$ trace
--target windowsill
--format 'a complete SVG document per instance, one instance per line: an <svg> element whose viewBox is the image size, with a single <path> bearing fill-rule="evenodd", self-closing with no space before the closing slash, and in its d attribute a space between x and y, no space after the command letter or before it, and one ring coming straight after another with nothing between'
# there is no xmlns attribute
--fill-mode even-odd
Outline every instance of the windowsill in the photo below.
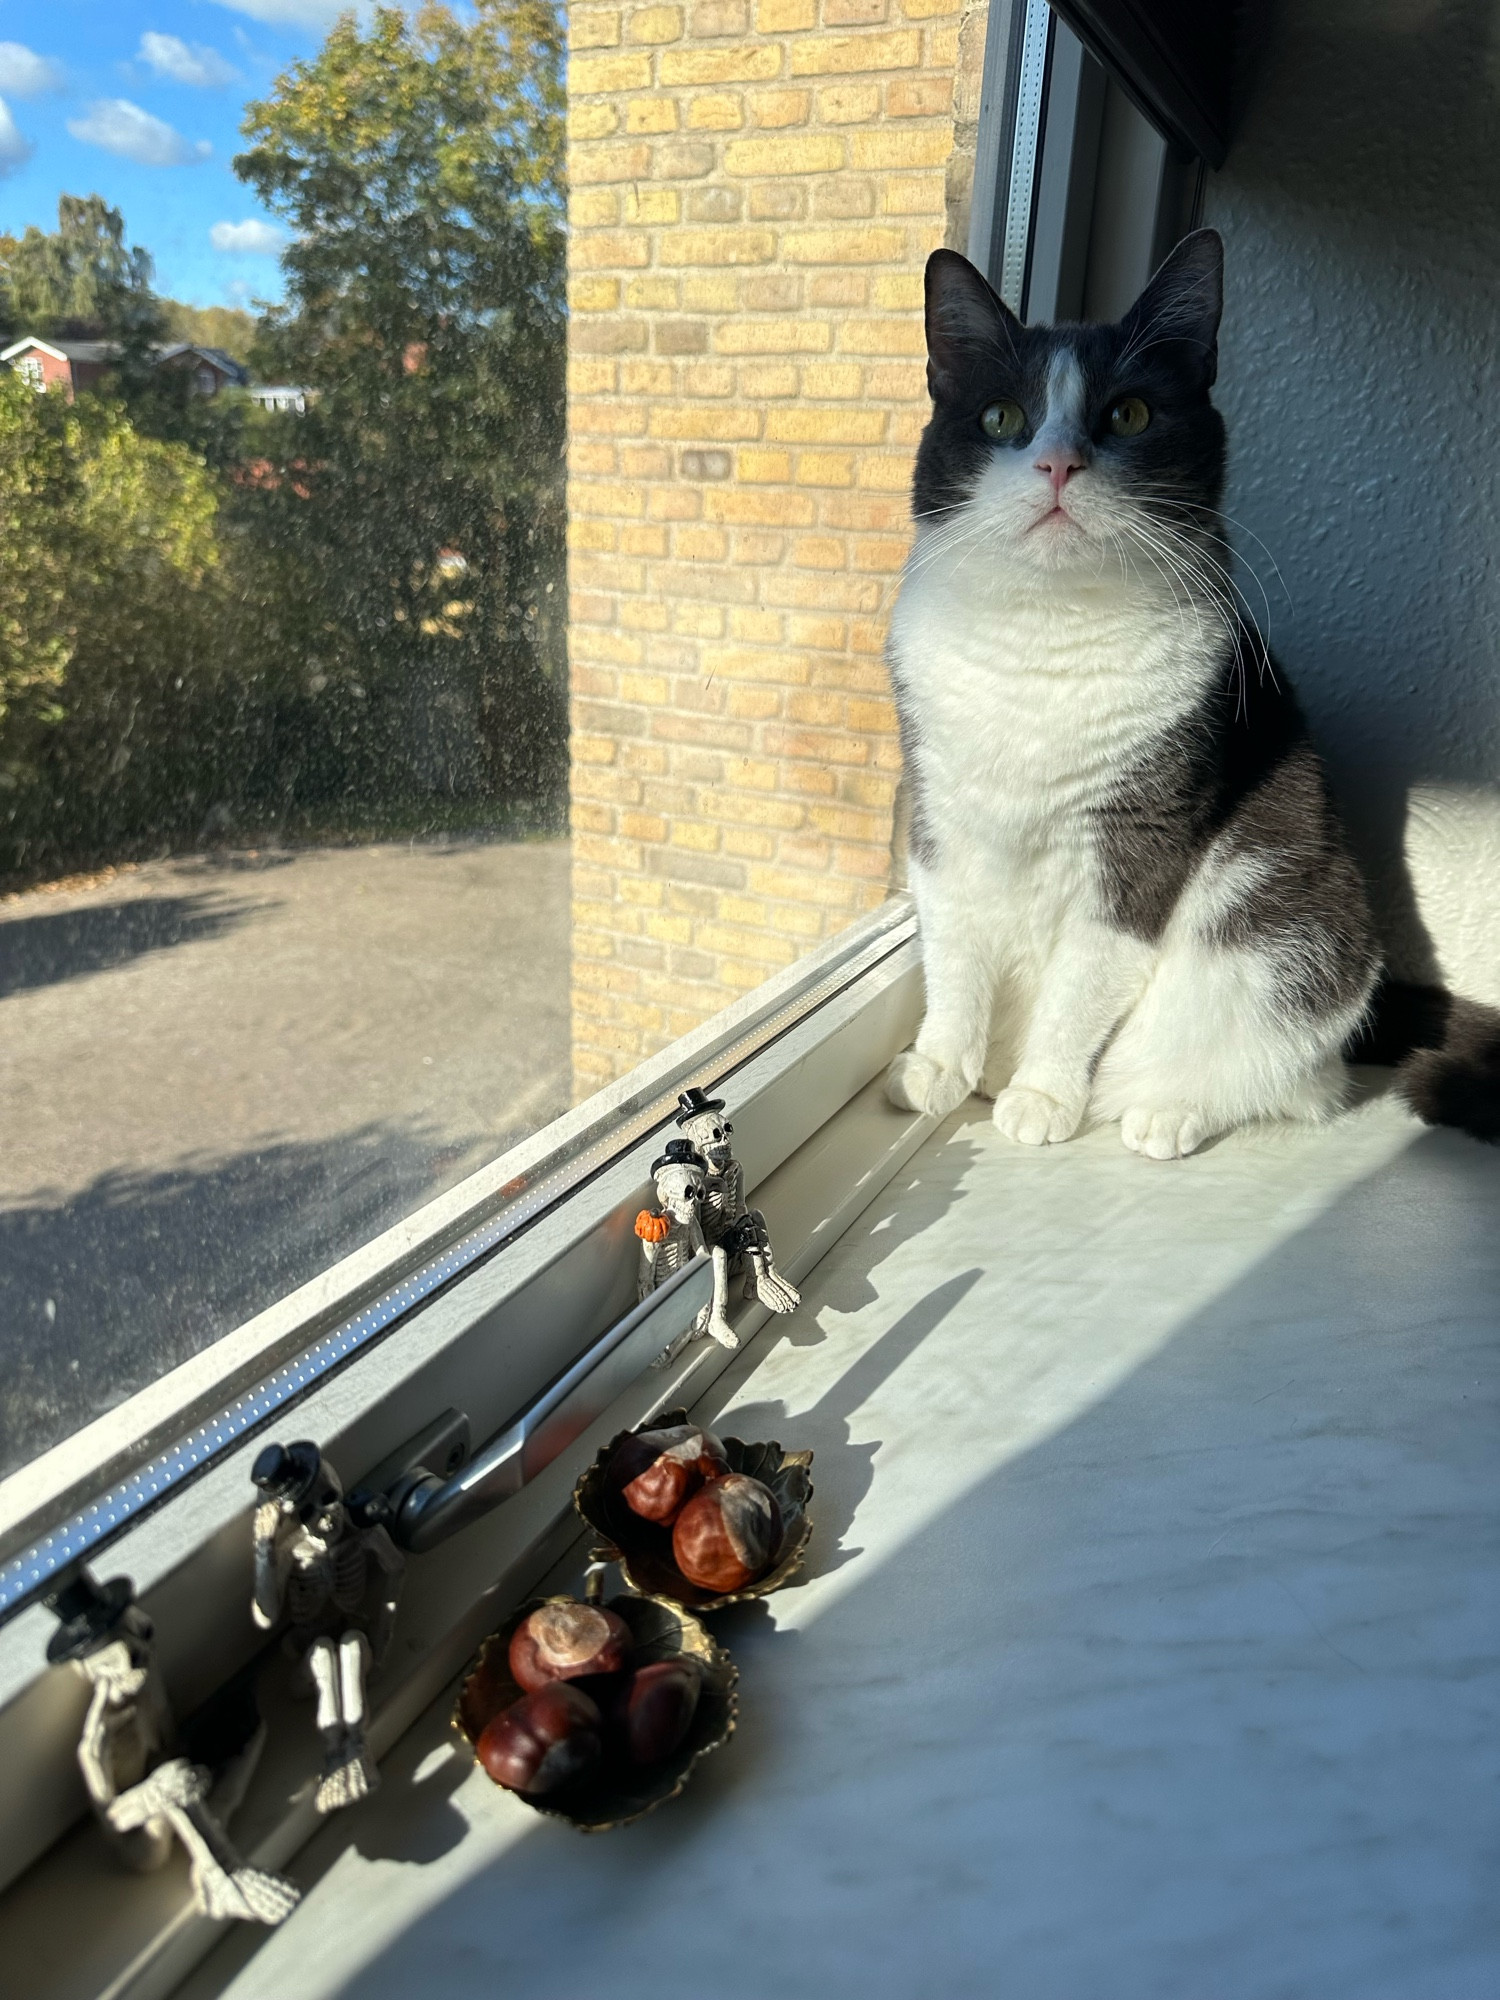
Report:
<svg viewBox="0 0 1500 2000"><path fill-rule="evenodd" d="M747 1353L735 1359L707 1340L697 1343L671 1368L642 1379L513 1501L430 1556L413 1559L387 1674L372 1687L372 1747L383 1757L516 1597L523 1596L578 1537L570 1496L577 1475L610 1436L659 1409L705 1394L717 1376L780 1339L763 1308L752 1303L733 1315ZM31 1991L31 2000L85 2000L104 1992L137 2000L169 1992L213 1944L219 1928L191 1915L181 1853L156 1875L131 1877L116 1865L91 1821L84 1821L16 1883L0 1906L0 1957L43 1964L38 1939L56 1934L58 1909L89 1906L92 1925L68 1955L52 1949ZM875 1082L855 1096L754 1191L790 1277L799 1282L829 1251L934 1128L931 1118L891 1110ZM310 1803L316 1744L305 1702L264 1706L271 1734L249 1796L232 1824L233 1837L247 1857L266 1867L285 1868L320 1825ZM45 1684L64 1703L77 1699L73 1676L56 1672ZM450 1630L456 1571L466 1613Z"/></svg>
<svg viewBox="0 0 1500 2000"><path fill-rule="evenodd" d="M1128 1156L1111 1130L1041 1154L1005 1146L973 1103L947 1123L815 1269L795 1322L770 1328L699 1404L724 1430L815 1448L815 1533L804 1578L715 1622L742 1669L740 1730L676 1802L631 1830L586 1841L496 1791L452 1744L446 1690L391 1752L378 1799L322 1829L295 1866L311 1893L280 1933L233 1932L184 1990L192 1999L570 1992L642 1996L707 1983L727 2000L777 1987L807 1997L990 1989L999 1964L1019 1992L1259 1995L1306 1975L1327 2000L1365 2000L1399 1959L1434 1992L1488 1989L1496 1976L1482 1850L1495 1833L1488 1746L1496 1676L1493 1391L1481 1357L1500 1292L1500 1157L1453 1134L1424 1131L1386 1099L1323 1129L1237 1134L1178 1166ZM868 1093L846 1116L893 1119ZM553 1581L577 1584L576 1549Z"/></svg>

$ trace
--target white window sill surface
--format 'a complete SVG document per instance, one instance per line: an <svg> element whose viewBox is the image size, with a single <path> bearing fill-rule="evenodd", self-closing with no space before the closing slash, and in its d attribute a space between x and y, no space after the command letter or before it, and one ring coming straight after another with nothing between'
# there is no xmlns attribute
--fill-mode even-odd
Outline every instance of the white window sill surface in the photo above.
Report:
<svg viewBox="0 0 1500 2000"><path fill-rule="evenodd" d="M728 1432L814 1448L814 1536L802 1581L714 1621L742 1670L740 1728L679 1798L635 1828L586 1839L497 1791L454 1745L445 1693L391 1751L378 1797L324 1827L293 1864L307 1899L280 1932L235 1928L181 1990L193 2000L482 2000L711 1992L717 2000L992 1993L1349 2000L1500 1991L1500 1935L1484 1860L1500 1830L1494 1767L1500 1664L1493 1350L1500 1316L1500 1153L1416 1125L1390 1101L1375 1101L1327 1128L1236 1135L1182 1165L1128 1156L1111 1130L1041 1154L1006 1145L973 1103L926 1143L811 1274L797 1318L768 1328L698 1406ZM553 1584L577 1584L576 1553Z"/></svg>

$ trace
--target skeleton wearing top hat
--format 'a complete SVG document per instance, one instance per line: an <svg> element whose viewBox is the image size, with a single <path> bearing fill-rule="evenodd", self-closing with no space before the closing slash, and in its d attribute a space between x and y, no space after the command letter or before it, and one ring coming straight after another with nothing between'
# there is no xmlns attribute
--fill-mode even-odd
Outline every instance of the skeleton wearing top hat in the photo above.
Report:
<svg viewBox="0 0 1500 2000"><path fill-rule="evenodd" d="M664 1362L674 1357L687 1341L706 1331L725 1348L734 1349L739 1343L726 1317L730 1259L726 1249L708 1240L703 1221L709 1178L707 1164L688 1139L669 1140L664 1154L651 1164L659 1211L641 1210L635 1225L642 1250L637 1299L643 1300L696 1256L708 1250L713 1259L713 1295L682 1339L674 1342L659 1359Z"/></svg>
<svg viewBox="0 0 1500 2000"><path fill-rule="evenodd" d="M299 1902L300 1890L279 1875L246 1864L224 1828L241 1801L257 1765L266 1732L251 1700L218 1704L230 1716L205 1714L180 1739L155 1659L154 1629L125 1578L98 1585L82 1570L47 1601L61 1622L46 1648L49 1663L70 1663L91 1685L77 1756L91 1804L107 1839L124 1866L145 1874L165 1865L177 1840L188 1856L194 1904L206 1917L279 1924Z"/></svg>
<svg viewBox="0 0 1500 2000"><path fill-rule="evenodd" d="M339 1479L312 1441L299 1441L285 1447L272 1443L257 1457L250 1476L263 1497L254 1514L254 1619L265 1630L288 1618L292 1645L304 1653L304 1669L317 1695L317 1725L323 1745L323 1770L314 1803L325 1814L357 1800L378 1787L379 1771L366 1743L366 1681L390 1640L405 1561L379 1520L358 1518L345 1503Z"/></svg>
<svg viewBox="0 0 1500 2000"><path fill-rule="evenodd" d="M702 1159L706 1168L705 1193L701 1206L701 1225L710 1247L724 1249L732 1270L744 1272L746 1298L754 1297L770 1311L783 1314L796 1310L801 1295L777 1270L765 1220L760 1211L747 1208L744 1195L744 1174L731 1149L732 1123L723 1116L724 1102L695 1087L680 1094L676 1122Z"/></svg>

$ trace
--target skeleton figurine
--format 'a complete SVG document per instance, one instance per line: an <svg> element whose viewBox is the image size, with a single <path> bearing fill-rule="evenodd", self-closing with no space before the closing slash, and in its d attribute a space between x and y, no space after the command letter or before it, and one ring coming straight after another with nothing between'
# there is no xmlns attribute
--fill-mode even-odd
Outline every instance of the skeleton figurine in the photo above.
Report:
<svg viewBox="0 0 1500 2000"><path fill-rule="evenodd" d="M634 1226L642 1248L637 1298L642 1301L696 1256L711 1249L713 1268L713 1296L683 1336L664 1351L656 1365L665 1365L693 1338L706 1332L725 1348L734 1349L739 1343L726 1318L729 1259L724 1249L708 1245L701 1218L707 1190L707 1166L688 1140L669 1140L665 1154L651 1166L660 1211L641 1210Z"/></svg>
<svg viewBox="0 0 1500 2000"><path fill-rule="evenodd" d="M363 1797L377 1788L380 1774L366 1742L366 1682L390 1640L405 1561L372 1509L360 1515L345 1505L341 1483L314 1443L302 1440L285 1447L270 1444L256 1459L251 1478L264 1497L254 1514L254 1618L266 1630L287 1614L291 1648L302 1652L305 1672L317 1696L316 1720L323 1747L323 1770L314 1801L319 1812L330 1813Z"/></svg>
<svg viewBox="0 0 1500 2000"><path fill-rule="evenodd" d="M743 1269L745 1277L744 1297L754 1297L773 1313L790 1314L800 1303L800 1293L777 1272L764 1215L745 1206L743 1169L734 1158L730 1143L733 1127L723 1115L724 1100L708 1098L699 1087L681 1093L676 1122L702 1158L707 1169L701 1213L702 1229L711 1248L723 1247L733 1268Z"/></svg>
<svg viewBox="0 0 1500 2000"><path fill-rule="evenodd" d="M188 1853L195 1907L209 1917L279 1924L299 1902L300 1890L280 1876L246 1865L222 1827L242 1799L264 1743L265 1727L254 1714L216 1773L184 1755L170 1755L174 1724L154 1660L153 1629L124 1578L99 1588L85 1571L49 1601L63 1622L47 1648L50 1662L70 1662L90 1682L91 1694L76 1755L98 1822L125 1866L149 1873L166 1863L175 1834Z"/></svg>

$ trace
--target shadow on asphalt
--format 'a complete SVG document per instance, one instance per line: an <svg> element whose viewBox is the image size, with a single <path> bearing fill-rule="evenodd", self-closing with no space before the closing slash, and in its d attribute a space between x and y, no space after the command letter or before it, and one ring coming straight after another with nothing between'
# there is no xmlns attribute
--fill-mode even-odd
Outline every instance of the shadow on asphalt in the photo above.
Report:
<svg viewBox="0 0 1500 2000"><path fill-rule="evenodd" d="M39 911L0 922L0 999L112 969L145 955L220 936L269 906L262 902L227 902L216 893L142 898L70 910Z"/></svg>
<svg viewBox="0 0 1500 2000"><path fill-rule="evenodd" d="M396 1221L458 1178L454 1164L480 1142L380 1122L320 1142L271 1144L221 1161L154 1173L112 1171L65 1204L36 1203L0 1211L0 1478L102 1414Z"/></svg>

